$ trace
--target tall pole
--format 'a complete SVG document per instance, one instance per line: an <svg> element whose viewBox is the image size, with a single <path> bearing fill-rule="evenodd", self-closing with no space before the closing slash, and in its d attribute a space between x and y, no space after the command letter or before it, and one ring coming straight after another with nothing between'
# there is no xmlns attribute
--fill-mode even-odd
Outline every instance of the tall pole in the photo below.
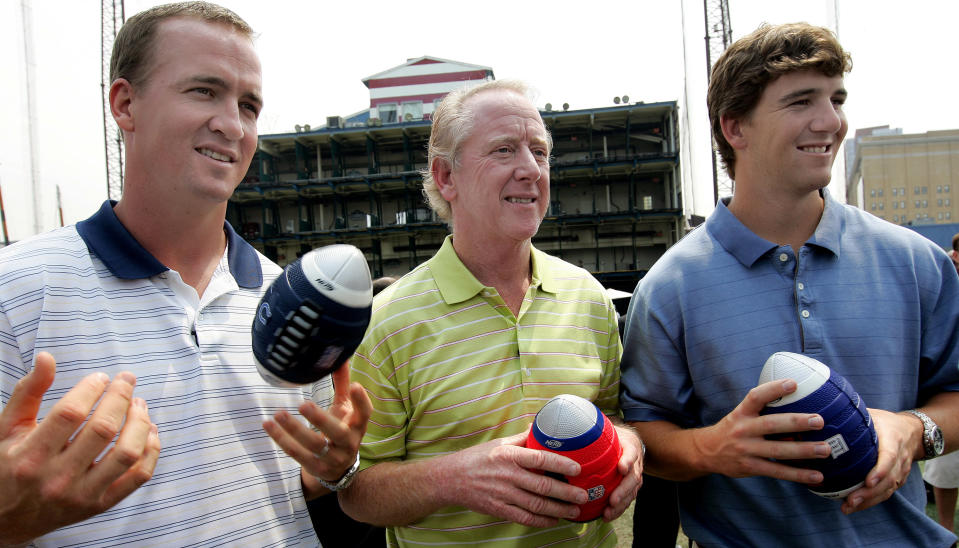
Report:
<svg viewBox="0 0 959 548"><path fill-rule="evenodd" d="M3 204L2 195L2 189L0 189L0 222L2 222L3 240L5 246L9 245L9 238L8 234L4 208Z"/></svg>
<svg viewBox="0 0 959 548"><path fill-rule="evenodd" d="M114 40L117 32L125 20L124 5L123 0L101 0L101 91L105 161L107 181L106 182L107 198L117 200L121 197L124 177L123 170L124 147L120 131L113 118L109 102L110 74L110 64Z"/></svg>
<svg viewBox="0 0 959 548"><path fill-rule="evenodd" d="M728 0L704 0L707 83L711 77L712 64L732 42L732 32L729 15ZM712 163L714 198L715 203L722 197L732 195L734 190L734 181L730 180L725 172L719 169L720 160L718 151L714 144L712 152ZM710 136L712 132L710 127Z"/></svg>
<svg viewBox="0 0 959 548"><path fill-rule="evenodd" d="M21 0L21 7L24 44L25 70L28 132L30 163L30 173L33 203L34 235L43 232L42 195L39 177L39 161L37 153L38 127L36 113L36 104L34 74L35 64L33 56L32 8L28 0Z"/></svg>

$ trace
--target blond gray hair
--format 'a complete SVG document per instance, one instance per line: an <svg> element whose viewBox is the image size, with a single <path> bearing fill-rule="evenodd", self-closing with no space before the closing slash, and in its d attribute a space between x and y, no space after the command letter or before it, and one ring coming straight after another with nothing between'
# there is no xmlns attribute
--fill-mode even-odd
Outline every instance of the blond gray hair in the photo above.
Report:
<svg viewBox="0 0 959 548"><path fill-rule="evenodd" d="M496 90L505 90L515 92L533 102L531 88L523 82L515 80L492 80L476 86L461 88L450 93L440 102L433 113L431 133L428 146L428 161L427 168L421 171L423 179L423 193L429 205L439 218L445 222L452 223L452 214L449 202L441 195L432 174L432 168L436 160L445 161L451 169L458 166L458 156L463 143L468 139L472 132L474 124L474 110L467 104L469 99L481 93ZM546 134L548 152L552 150L552 137L547 129Z"/></svg>

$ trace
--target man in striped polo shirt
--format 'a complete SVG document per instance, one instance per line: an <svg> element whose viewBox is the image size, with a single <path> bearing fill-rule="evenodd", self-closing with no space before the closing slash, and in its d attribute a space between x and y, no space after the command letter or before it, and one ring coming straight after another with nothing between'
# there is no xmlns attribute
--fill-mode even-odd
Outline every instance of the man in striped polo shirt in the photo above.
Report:
<svg viewBox="0 0 959 548"><path fill-rule="evenodd" d="M438 216L451 224L451 232L436 255L390 286L375 299L370 329L352 361L353 374L372 394L374 410L361 450L361 470L354 484L339 496L345 510L359 520L387 526L392 545L555 546L614 546L617 542L609 521L620 515L634 498L640 482L642 449L638 437L629 428L617 427L625 449L618 468L626 477L612 495L601 521L572 523L587 492L533 470L575 475L579 466L565 457L522 447L533 417L547 400L564 392L593 400L607 415L618 416L619 344L616 312L604 289L588 272L537 250L531 243L549 204L550 136L522 84L498 80L448 95L434 113L425 193Z"/></svg>
<svg viewBox="0 0 959 548"><path fill-rule="evenodd" d="M88 220L6 247L0 256L0 545L77 546L318 545L304 499L325 492L318 478L335 485L355 461L370 403L359 385L349 390L348 370L338 376L338 392L330 414L317 408L331 401L329 381L308 392L267 386L256 373L251 348L251 323L259 298L281 269L237 236L225 219L227 200L247 171L257 145L256 123L261 107L261 73L249 25L233 13L213 4L195 2L155 7L129 19L116 38L111 67L110 105L126 144L126 180L120 202L107 202ZM279 449L267 435L295 422L291 414L298 409L323 431L315 448L298 462Z"/></svg>
<svg viewBox="0 0 959 548"><path fill-rule="evenodd" d="M638 285L628 318L623 361L623 413L641 432L649 449L648 469L650 474L678 481L683 532L702 546L947 547L957 538L925 515L925 495L917 461L940 454L943 433L947 451L959 448L959 281L949 257L938 246L914 232L832 199L827 189L832 167L846 132L844 74L851 69L851 59L830 30L801 23L762 27L732 44L714 65L707 95L713 134L735 188L733 198L724 198L704 224L667 251ZM796 459L832 458L830 443L768 440L765 435L823 429L823 416L798 412L759 416L763 406L798 389L794 378L756 385L766 359L779 350L814 356L847 379L867 405L878 436L879 457L862 486L838 501L819 497L806 488L824 481L821 472L789 464Z"/></svg>

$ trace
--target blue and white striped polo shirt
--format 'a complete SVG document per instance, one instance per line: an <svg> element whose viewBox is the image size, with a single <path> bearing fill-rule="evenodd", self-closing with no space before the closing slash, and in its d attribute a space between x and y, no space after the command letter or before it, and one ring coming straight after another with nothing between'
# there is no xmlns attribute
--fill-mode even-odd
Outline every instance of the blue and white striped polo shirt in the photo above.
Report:
<svg viewBox="0 0 959 548"><path fill-rule="evenodd" d="M281 270L246 243L225 223L229 246L202 297L142 247L117 220L109 201L91 218L0 250L0 404L7 404L16 382L30 370L36 352L47 350L57 359L56 379L43 401L40 416L86 375L100 370L111 377L125 369L138 377L134 394L147 401L151 418L158 426L162 450L152 479L112 509L92 518L57 530L35 541L36 546L201 546L224 545L281 546L318 544L302 495L299 465L272 442L260 425L264 419L285 408L293 413L309 392L271 387L261 380L253 364L250 335L254 310L266 286ZM325 408L333 392L328 384L313 397Z"/></svg>

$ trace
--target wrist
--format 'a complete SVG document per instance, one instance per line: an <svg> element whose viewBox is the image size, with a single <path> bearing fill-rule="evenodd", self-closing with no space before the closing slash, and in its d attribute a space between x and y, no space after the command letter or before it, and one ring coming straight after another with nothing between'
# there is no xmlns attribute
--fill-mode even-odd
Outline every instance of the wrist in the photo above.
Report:
<svg viewBox="0 0 959 548"><path fill-rule="evenodd" d="M359 452L357 454L351 466L345 471L341 477L333 481L328 481L321 477L313 475L313 478L329 491L334 492L347 488L353 480L359 468L360 460Z"/></svg>
<svg viewBox="0 0 959 548"><path fill-rule="evenodd" d="M936 423L927 415L921 411L915 409L903 411L902 414L914 417L918 423L918 430L913 429L910 433L910 442L914 448L913 453L913 460L925 460L937 457L943 454L944 450L944 442L942 432ZM913 440L918 436L918 441Z"/></svg>

